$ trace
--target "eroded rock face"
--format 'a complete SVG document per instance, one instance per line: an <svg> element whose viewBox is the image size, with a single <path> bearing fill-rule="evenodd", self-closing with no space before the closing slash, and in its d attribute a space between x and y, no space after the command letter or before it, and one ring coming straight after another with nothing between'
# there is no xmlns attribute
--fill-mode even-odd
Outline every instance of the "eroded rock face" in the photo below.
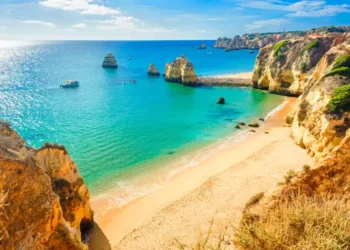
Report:
<svg viewBox="0 0 350 250"><path fill-rule="evenodd" d="M166 70L165 79L166 81L180 83L187 86L196 86L198 85L196 76L193 65L192 64L188 59L183 56L177 58L171 63L166 64Z"/></svg>
<svg viewBox="0 0 350 250"><path fill-rule="evenodd" d="M154 64L150 64L150 65L147 71L148 75L156 76L160 76L160 73L158 69L156 69Z"/></svg>
<svg viewBox="0 0 350 250"><path fill-rule="evenodd" d="M329 153L337 146L344 137L346 132L350 127L350 112L341 110L336 112L327 112L326 108L333 95L335 88L341 87L350 84L350 78L338 75L330 76L326 76L331 70L337 58L346 55L350 55L350 45L347 39L343 44L336 46L331 49L322 57L314 71L308 84L299 100L299 104L294 112L292 126L292 137L297 144L307 149L309 153L317 159L325 157Z"/></svg>
<svg viewBox="0 0 350 250"><path fill-rule="evenodd" d="M315 36L303 38L282 41L278 43L283 45L277 50L278 44L272 44L261 49L258 55L255 65L252 80L254 88L265 89L272 93L275 93L290 96L297 96L301 95L308 84L317 64L324 54L341 41L344 36L343 34L331 34L331 35L316 37Z"/></svg>
<svg viewBox="0 0 350 250"><path fill-rule="evenodd" d="M86 245L81 242L81 227L93 225L93 214L89 205L89 194L75 165L63 147L48 144L39 150L33 148L25 147L24 141L8 124L0 122L0 192L5 193L7 197L4 208L0 214L0 249L87 249Z"/></svg>

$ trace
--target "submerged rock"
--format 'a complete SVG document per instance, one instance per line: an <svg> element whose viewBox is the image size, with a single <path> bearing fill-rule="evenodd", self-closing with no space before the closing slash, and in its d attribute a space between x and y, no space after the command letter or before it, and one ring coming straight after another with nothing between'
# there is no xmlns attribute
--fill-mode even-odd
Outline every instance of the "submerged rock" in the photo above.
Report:
<svg viewBox="0 0 350 250"><path fill-rule="evenodd" d="M217 102L219 104L225 104L225 99L222 97L220 97Z"/></svg>
<svg viewBox="0 0 350 250"><path fill-rule="evenodd" d="M89 193L74 163L63 146L48 144L38 150L25 146L25 141L6 123L0 122L0 194L5 200L5 206L1 207L0 217L6 215L6 219L0 219L0 249L45 249L70 249L75 250L88 249L87 245L83 244L81 240L82 231L93 224L93 213L89 204Z"/></svg>
<svg viewBox="0 0 350 250"><path fill-rule="evenodd" d="M118 66L117 62L113 54L112 53L108 53L105 57L102 65L103 68L117 68Z"/></svg>
<svg viewBox="0 0 350 250"><path fill-rule="evenodd" d="M239 125L244 126L247 124L243 122L239 122Z"/></svg>
<svg viewBox="0 0 350 250"><path fill-rule="evenodd" d="M199 49L207 49L207 47L205 43L201 44L198 48Z"/></svg>
<svg viewBox="0 0 350 250"><path fill-rule="evenodd" d="M158 69L156 69L154 64L150 64L149 69L148 67L147 74L149 75L156 76L160 76L160 71L159 73Z"/></svg>
<svg viewBox="0 0 350 250"><path fill-rule="evenodd" d="M197 79L194 69L193 64L187 59L183 56L177 58L171 63L166 64L166 69L165 80L171 82L180 83L187 86L198 86Z"/></svg>
<svg viewBox="0 0 350 250"><path fill-rule="evenodd" d="M235 127L236 129L240 129L241 128L240 125L236 125Z"/></svg>
<svg viewBox="0 0 350 250"><path fill-rule="evenodd" d="M65 88L75 88L79 87L79 82L75 80L69 80L65 81L61 86L60 84L60 87Z"/></svg>

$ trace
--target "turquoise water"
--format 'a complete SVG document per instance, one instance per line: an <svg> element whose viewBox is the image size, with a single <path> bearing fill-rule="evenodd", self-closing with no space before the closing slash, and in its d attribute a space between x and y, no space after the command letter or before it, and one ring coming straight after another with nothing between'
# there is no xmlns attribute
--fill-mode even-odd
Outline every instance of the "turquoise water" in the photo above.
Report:
<svg viewBox="0 0 350 250"><path fill-rule="evenodd" d="M187 154L200 154L202 147L217 143L235 132L234 126L238 120L253 120L266 114L281 103L283 98L247 88L230 88L206 87L192 88L165 82L162 77L156 78L147 76L146 72L149 64L154 62L163 74L165 63L182 54L192 61L198 75L216 75L252 71L256 54L249 54L246 50L227 52L211 48L204 50L193 49L203 41L111 42L92 42L0 42L0 119L11 122L13 126L26 140L29 145L40 147L45 141L64 144L77 164L92 193L97 194L102 193L107 188L125 188L125 180L129 180L127 193L137 174L150 175L152 169L163 168L170 162L178 161L183 165L189 164ZM101 68L103 57L108 52L113 52L120 67L116 70ZM78 89L62 89L58 86L67 79L79 80L81 85ZM220 106L215 101L221 96L225 97L227 104ZM127 83L131 79L137 79L137 84ZM147 192L144 187L136 192ZM215 41L205 41L209 46Z"/></svg>

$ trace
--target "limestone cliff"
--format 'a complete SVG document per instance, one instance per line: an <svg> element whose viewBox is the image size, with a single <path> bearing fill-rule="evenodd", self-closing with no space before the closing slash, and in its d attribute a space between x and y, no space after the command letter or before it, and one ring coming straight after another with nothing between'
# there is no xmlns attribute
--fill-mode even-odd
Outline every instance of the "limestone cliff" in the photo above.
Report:
<svg viewBox="0 0 350 250"><path fill-rule="evenodd" d="M350 82L350 73L348 76L340 74L328 75L340 59L350 55L350 38L343 43L334 47L325 54L318 63L303 94L300 97L299 103L293 115L292 130L292 138L301 146L307 149L310 154L315 155L316 159L324 157L334 149L345 136L345 132L350 126L350 112L345 106L335 110L329 110L328 106L334 95L337 88L349 86ZM345 95L342 100L335 99L336 102L343 101L350 101L350 97Z"/></svg>
<svg viewBox="0 0 350 250"><path fill-rule="evenodd" d="M160 72L159 71L155 66L154 64L150 64L150 65L147 71L147 74L153 76L160 76Z"/></svg>
<svg viewBox="0 0 350 250"><path fill-rule="evenodd" d="M166 64L166 67L165 80L171 82L182 83L183 85L190 86L196 86L198 85L196 76L193 65L188 59L183 56L177 58L171 63Z"/></svg>
<svg viewBox="0 0 350 250"><path fill-rule="evenodd" d="M85 228L91 226L93 222L93 214L89 205L89 194L75 164L70 158L64 147L48 144L38 150L26 147L23 139L7 124L0 122L0 193L6 194L5 204L0 215L0 249L87 249L86 245L81 242L81 231Z"/></svg>
<svg viewBox="0 0 350 250"><path fill-rule="evenodd" d="M350 26L337 26L339 27L330 26L328 27L324 27L312 29L305 31L284 32L266 33L255 33L240 35L242 36L237 35L232 38L222 37L224 38L218 38L214 45L215 48L219 48L228 50L247 49L259 49L264 47L270 44L274 44L282 40L299 38L314 35L319 35L333 33L344 33L350 31Z"/></svg>
<svg viewBox="0 0 350 250"><path fill-rule="evenodd" d="M261 49L258 55L255 65L252 79L253 85L256 88L269 90L269 92L285 95L294 96L298 96L302 94L305 87L309 82L311 76L317 64L321 58L329 49L338 44L344 39L344 34L331 34L326 36L313 36L289 40L284 40L273 45L269 45Z"/></svg>

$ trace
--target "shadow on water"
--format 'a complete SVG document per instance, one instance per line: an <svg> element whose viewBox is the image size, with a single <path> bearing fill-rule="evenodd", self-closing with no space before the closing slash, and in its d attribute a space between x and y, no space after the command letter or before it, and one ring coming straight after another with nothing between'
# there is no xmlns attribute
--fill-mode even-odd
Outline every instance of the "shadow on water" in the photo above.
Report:
<svg viewBox="0 0 350 250"><path fill-rule="evenodd" d="M91 228L89 233L90 235L88 242L89 248L91 250L111 250L112 248L105 234L104 234L102 230L97 223L94 223L94 227Z"/></svg>

